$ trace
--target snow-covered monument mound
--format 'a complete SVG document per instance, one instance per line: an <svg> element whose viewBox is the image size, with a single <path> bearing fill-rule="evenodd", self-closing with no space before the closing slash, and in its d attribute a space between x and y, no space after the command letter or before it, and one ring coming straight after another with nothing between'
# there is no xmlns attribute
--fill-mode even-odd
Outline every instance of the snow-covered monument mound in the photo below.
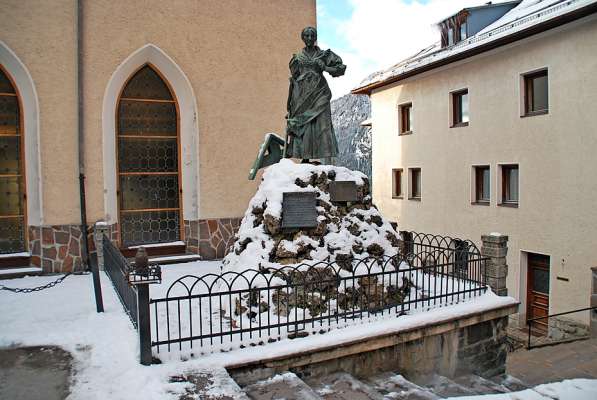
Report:
<svg viewBox="0 0 597 400"><path fill-rule="evenodd" d="M289 160L283 160L266 170L257 193L252 199L242 221L233 247L223 262L223 277L227 287L222 289L239 293L224 302L222 311L233 329L249 326L256 321L276 321L280 324L295 321L308 321L313 318L334 318L352 316L362 312L397 307L416 290L409 275L398 271L401 263L398 253L401 242L397 232L372 203L368 178L362 173L342 167L296 164ZM315 195L316 222L313 227L306 229L283 229L283 205L284 193L311 192ZM354 182L355 202L334 201L330 188L333 182Z"/></svg>
<svg viewBox="0 0 597 400"><path fill-rule="evenodd" d="M319 261L333 262L350 269L351 260L385 256L391 257L397 254L400 242L398 233L372 203L368 179L363 173L345 168L326 165L296 164L289 160L284 159L266 170L258 190L252 199L242 221L232 251L224 258L223 270L240 272L250 268L257 268L262 271L279 269L284 266L304 263L309 264ZM286 231L282 230L282 206L284 192L315 192L318 225L314 228ZM357 192L357 200L349 203L333 203L330 196L330 185L332 181L355 181Z"/></svg>

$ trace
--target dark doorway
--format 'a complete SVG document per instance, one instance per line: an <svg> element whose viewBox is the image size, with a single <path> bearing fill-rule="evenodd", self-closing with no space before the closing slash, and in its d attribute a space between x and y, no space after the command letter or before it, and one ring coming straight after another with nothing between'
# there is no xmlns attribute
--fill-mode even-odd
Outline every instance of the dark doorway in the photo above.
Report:
<svg viewBox="0 0 597 400"><path fill-rule="evenodd" d="M527 264L528 268L527 285L527 319L547 316L549 313L549 307L550 263L550 257L543 255L531 253L527 253ZM533 321L532 330L535 334L544 335L548 332L548 318Z"/></svg>

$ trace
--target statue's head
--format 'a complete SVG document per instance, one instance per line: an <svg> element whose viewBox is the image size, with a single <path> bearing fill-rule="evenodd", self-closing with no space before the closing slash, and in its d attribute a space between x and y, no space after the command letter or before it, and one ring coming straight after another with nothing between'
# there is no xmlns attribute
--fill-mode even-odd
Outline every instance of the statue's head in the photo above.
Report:
<svg viewBox="0 0 597 400"><path fill-rule="evenodd" d="M305 45L309 47L314 45L317 40L317 32L316 28L312 27L307 27L302 30L301 34L301 38L305 44Z"/></svg>

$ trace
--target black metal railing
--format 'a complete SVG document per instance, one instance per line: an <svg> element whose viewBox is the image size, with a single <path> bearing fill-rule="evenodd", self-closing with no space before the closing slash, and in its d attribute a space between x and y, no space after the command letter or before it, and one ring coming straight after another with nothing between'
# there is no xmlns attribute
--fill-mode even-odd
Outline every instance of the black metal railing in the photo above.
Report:
<svg viewBox="0 0 597 400"><path fill-rule="evenodd" d="M469 240L434 234L430 234L413 231L400 231L400 235L402 240L402 244L399 250L402 255L415 254L431 254L438 250L443 254L451 253L454 261L465 262L469 254L477 255L481 254L475 243Z"/></svg>
<svg viewBox="0 0 597 400"><path fill-rule="evenodd" d="M131 321L136 329L138 326L138 299L136 287L129 284L128 274L131 270L129 263L116 246L104 235L102 241L104 261L104 269L111 281L117 295Z"/></svg>
<svg viewBox="0 0 597 400"><path fill-rule="evenodd" d="M351 262L321 262L284 267L275 270L263 269L198 276L186 275L171 284L163 297L150 299L152 318L152 345L157 351L188 350L213 351L266 343L282 339L323 333L337 328L396 317L417 310L425 310L469 299L486 292L485 260L474 245L455 249L452 242L434 242L430 240L421 243L411 239L412 247L421 251L416 254L410 252L394 257L368 258Z"/></svg>
<svg viewBox="0 0 597 400"><path fill-rule="evenodd" d="M527 319L527 327L528 333L527 346L527 350L540 347L555 345L589 338L590 334L565 340L559 340L547 341L543 340L538 344L531 344L531 337L534 331L533 328L533 324L537 321L543 320L547 319L561 316L576 313L587 311L597 312L597 306L593 307L588 307L554 314ZM536 332L539 334L549 334L549 332ZM545 329L549 330L549 326Z"/></svg>

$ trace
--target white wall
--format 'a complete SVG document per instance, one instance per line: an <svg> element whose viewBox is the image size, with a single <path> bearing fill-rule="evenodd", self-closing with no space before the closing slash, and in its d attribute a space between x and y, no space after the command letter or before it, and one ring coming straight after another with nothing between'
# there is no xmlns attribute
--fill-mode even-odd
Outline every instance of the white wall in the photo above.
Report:
<svg viewBox="0 0 597 400"><path fill-rule="evenodd" d="M396 220L400 228L469 238L478 243L482 234L497 231L510 236L508 260L509 272L507 283L509 294L522 299L526 289L526 271L521 270L521 250L541 253L551 256L550 297L550 312L559 312L589 305L590 267L597 265L597 160L597 116L595 105L597 101L597 21L589 18L513 45L377 90L371 95L373 126L373 180L374 200L386 217ZM520 75L540 68L549 68L549 114L520 118ZM392 168L407 168L416 166L422 169L422 201L392 199ZM518 209L498 206L498 166L502 163L518 163L520 176L520 196ZM489 206L471 205L471 166L491 165L491 202ZM470 123L468 127L450 128L450 92L462 88L469 89ZM398 104L413 102L413 135L398 136ZM556 279L559 275L568 278L568 282Z"/></svg>

